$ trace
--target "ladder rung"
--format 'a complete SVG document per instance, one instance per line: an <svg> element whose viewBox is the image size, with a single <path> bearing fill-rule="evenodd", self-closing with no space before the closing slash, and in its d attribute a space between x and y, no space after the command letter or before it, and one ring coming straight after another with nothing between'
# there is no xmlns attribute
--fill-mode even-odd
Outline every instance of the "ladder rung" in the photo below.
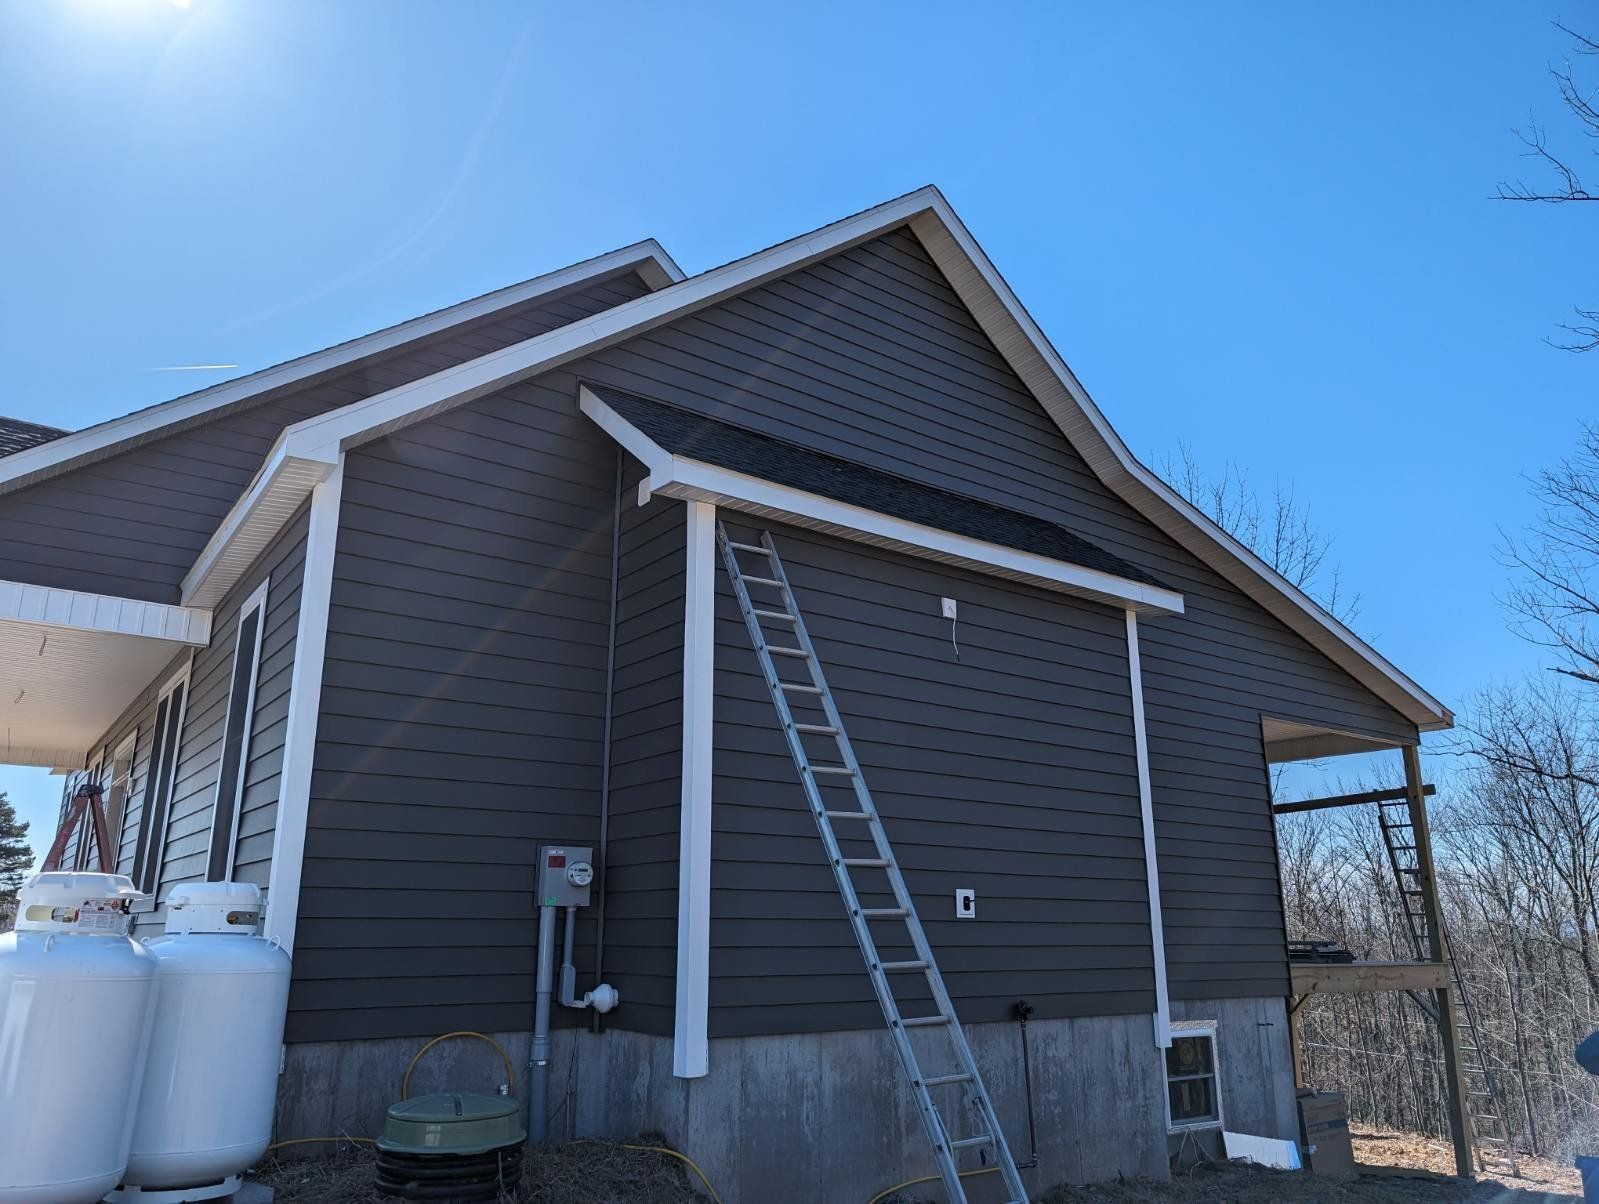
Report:
<svg viewBox="0 0 1599 1204"><path fill-rule="evenodd" d="M902 1019L900 1023L902 1027L926 1027L950 1024L949 1016L939 1015L937 1016Z"/></svg>
<svg viewBox="0 0 1599 1204"><path fill-rule="evenodd" d="M764 555L769 557L773 554L771 550L761 545L754 545L736 542L729 540L730 546L736 550L741 551Z"/></svg>
<svg viewBox="0 0 1599 1204"><path fill-rule="evenodd" d="M835 811L829 810L824 812L827 818L834 820L874 820L877 816L863 811Z"/></svg>
<svg viewBox="0 0 1599 1204"><path fill-rule="evenodd" d="M848 867L885 868L890 864L886 858L843 858L841 864Z"/></svg>
<svg viewBox="0 0 1599 1204"><path fill-rule="evenodd" d="M826 735L835 736L839 734L839 729L834 726L804 723L795 723L794 727L797 732L804 734Z"/></svg>
<svg viewBox="0 0 1599 1204"><path fill-rule="evenodd" d="M782 646L768 645L767 649L770 654L805 659L809 659L809 654L803 648L791 648Z"/></svg>
<svg viewBox="0 0 1599 1204"><path fill-rule="evenodd" d="M909 918L909 908L894 907L896 908L868 908L860 909L859 914L861 918L868 919Z"/></svg>
<svg viewBox="0 0 1599 1204"><path fill-rule="evenodd" d="M971 1081L973 1076L968 1073L961 1072L930 1077L923 1079L923 1085L929 1087L946 1085L955 1083Z"/></svg>
<svg viewBox="0 0 1599 1204"><path fill-rule="evenodd" d="M754 612L757 616L768 619L792 622L798 622L795 616L785 611L778 611L766 609L755 608Z"/></svg>
<svg viewBox="0 0 1599 1204"><path fill-rule="evenodd" d="M966 1138L950 1142L949 1147L952 1151L993 1144L993 1138L990 1134L974 1137Z"/></svg>
<svg viewBox="0 0 1599 1204"><path fill-rule="evenodd" d="M929 967L925 960L907 960L909 961L886 962L880 963L879 968L885 972L907 972L925 970Z"/></svg>
<svg viewBox="0 0 1599 1204"><path fill-rule="evenodd" d="M783 583L777 579L744 574L742 578L746 584L752 583L762 585L781 588Z"/></svg>
<svg viewBox="0 0 1599 1204"><path fill-rule="evenodd" d="M854 776L855 771L847 766L819 766L811 765L809 770L814 774L823 774L845 776Z"/></svg>
<svg viewBox="0 0 1599 1204"><path fill-rule="evenodd" d="M821 694L822 690L818 686L799 683L785 682L780 681L778 684L781 689L805 693L817 694Z"/></svg>

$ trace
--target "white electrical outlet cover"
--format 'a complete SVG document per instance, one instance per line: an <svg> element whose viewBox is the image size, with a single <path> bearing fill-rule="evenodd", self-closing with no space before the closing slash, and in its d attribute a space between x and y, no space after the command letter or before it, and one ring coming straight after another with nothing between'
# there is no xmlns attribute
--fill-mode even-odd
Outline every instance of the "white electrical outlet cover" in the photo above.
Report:
<svg viewBox="0 0 1599 1204"><path fill-rule="evenodd" d="M957 618L957 601L952 598L946 597L941 599L941 611L942 617L953 620Z"/></svg>
<svg viewBox="0 0 1599 1204"><path fill-rule="evenodd" d="M976 917L975 889L970 888L955 888L955 910L956 918L968 919Z"/></svg>

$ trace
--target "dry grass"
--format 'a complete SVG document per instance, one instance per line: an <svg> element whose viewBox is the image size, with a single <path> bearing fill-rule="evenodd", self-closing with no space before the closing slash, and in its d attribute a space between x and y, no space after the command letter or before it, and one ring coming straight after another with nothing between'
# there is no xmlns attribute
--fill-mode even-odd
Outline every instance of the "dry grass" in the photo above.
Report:
<svg viewBox="0 0 1599 1204"><path fill-rule="evenodd" d="M1414 1134L1355 1131L1355 1154L1367 1173L1345 1180L1238 1165L1202 1165L1167 1182L1137 1181L1081 1187L1057 1186L1038 1198L1038 1204L1444 1204L1548 1204L1581 1200L1580 1179L1573 1169L1540 1160L1523 1160L1516 1175L1483 1176L1474 1184L1449 1177L1454 1163L1449 1145ZM671 1156L623 1148L627 1145L666 1145L660 1135L647 1135L629 1143L584 1139L532 1151L517 1196L504 1204L702 1204L707 1199L692 1171ZM374 1204L384 1200L372 1188L374 1159L370 1147L345 1146L330 1157L266 1162L251 1177L275 1188L275 1204ZM973 1199L987 1200L988 1178L971 1181ZM902 1204L934 1197L907 1194L898 1198ZM1380 1167L1398 1168L1407 1173L1381 1174Z"/></svg>
<svg viewBox="0 0 1599 1204"><path fill-rule="evenodd" d="M672 1156L624 1147L629 1145L666 1146L665 1140L655 1133L626 1143L587 1139L530 1150L518 1193L503 1204L695 1204L708 1198L695 1192L688 1181L693 1172ZM387 1200L373 1189L375 1157L371 1147L348 1145L322 1158L270 1159L256 1168L249 1178L274 1188L274 1204L378 1204Z"/></svg>

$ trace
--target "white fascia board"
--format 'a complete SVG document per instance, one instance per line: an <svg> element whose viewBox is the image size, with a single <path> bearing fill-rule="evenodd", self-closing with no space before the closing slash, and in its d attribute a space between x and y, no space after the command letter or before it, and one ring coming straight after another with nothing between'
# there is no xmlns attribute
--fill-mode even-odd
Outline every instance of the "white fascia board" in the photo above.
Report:
<svg viewBox="0 0 1599 1204"><path fill-rule="evenodd" d="M149 638L203 647L209 642L212 616L208 610L10 581L0 581L0 622L20 622L44 626Z"/></svg>
<svg viewBox="0 0 1599 1204"><path fill-rule="evenodd" d="M1453 727L1453 713L1374 649L1181 496L1134 457L941 194L934 189L924 212L910 226L982 327L1102 481L1147 518L1425 731Z"/></svg>
<svg viewBox="0 0 1599 1204"><path fill-rule="evenodd" d="M655 239L649 239L355 339L80 431L0 459L0 493L25 486L51 475L99 459L242 404L261 394L305 385L329 373L340 371L406 344L578 284L634 269L652 289L668 288L685 279L681 270Z"/></svg>
<svg viewBox="0 0 1599 1204"><path fill-rule="evenodd" d="M288 455L284 438L280 436L251 484L232 507L183 580L180 597L185 605L213 608L241 578L316 487L333 473L339 458L317 459Z"/></svg>
<svg viewBox="0 0 1599 1204"><path fill-rule="evenodd" d="M640 505L655 493L688 501L697 501L777 519L923 558L1024 582L1096 601L1153 613L1181 614L1184 606L1182 594L1068 562L1064 562L906 520L667 452L586 387L579 387L580 409L647 468L649 475L639 486Z"/></svg>

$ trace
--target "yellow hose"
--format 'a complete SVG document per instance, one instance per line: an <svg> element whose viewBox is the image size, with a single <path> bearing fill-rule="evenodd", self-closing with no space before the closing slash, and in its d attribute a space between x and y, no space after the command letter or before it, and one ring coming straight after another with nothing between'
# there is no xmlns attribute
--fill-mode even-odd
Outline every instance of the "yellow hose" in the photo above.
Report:
<svg viewBox="0 0 1599 1204"><path fill-rule="evenodd" d="M313 1143L336 1143L375 1144L374 1139L349 1136L340 1136L336 1137L311 1137L285 1140L271 1144L267 1147L265 1152L269 1153L274 1150L285 1147Z"/></svg>
<svg viewBox="0 0 1599 1204"><path fill-rule="evenodd" d="M909 1180L895 1185L878 1193L869 1200L867 1204L876 1204L901 1190L905 1188L923 1183L939 1180L941 1176L935 1174ZM958 1177L963 1178L997 1172L1000 1168L996 1166L958 1172Z"/></svg>
<svg viewBox="0 0 1599 1204"><path fill-rule="evenodd" d="M489 1044L498 1052L504 1062L507 1076L507 1091L514 1095L515 1087L514 1072L512 1062L505 1050L491 1038L479 1032L467 1030L458 1030L435 1037L422 1046L412 1058L402 1078L401 1100L407 1099L409 1082L411 1075L420 1059L434 1046L451 1039L468 1038L480 1040Z"/></svg>
<svg viewBox="0 0 1599 1204"><path fill-rule="evenodd" d="M621 1148L630 1150L665 1154L682 1161L695 1171L705 1186L715 1204L721 1204L720 1198L702 1169L689 1157L669 1147L660 1147L624 1144Z"/></svg>

